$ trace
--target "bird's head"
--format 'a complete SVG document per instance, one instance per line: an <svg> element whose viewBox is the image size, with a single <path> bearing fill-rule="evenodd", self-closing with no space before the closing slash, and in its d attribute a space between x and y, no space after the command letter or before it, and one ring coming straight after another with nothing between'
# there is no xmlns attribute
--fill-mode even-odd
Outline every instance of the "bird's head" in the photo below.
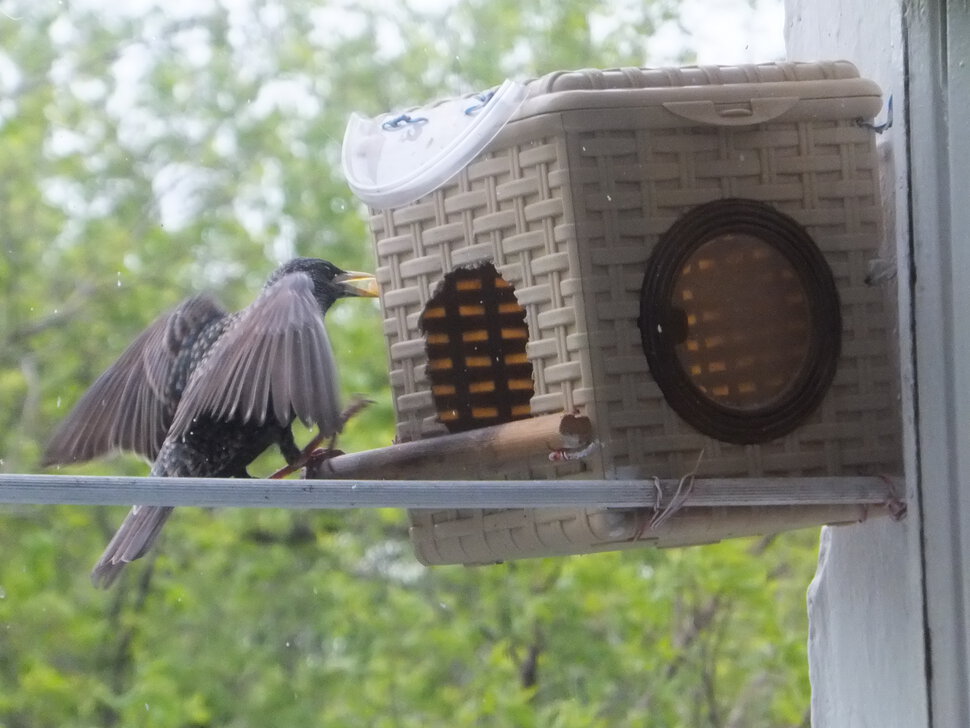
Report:
<svg viewBox="0 0 970 728"><path fill-rule="evenodd" d="M325 260L314 258L296 258L289 261L276 270L267 282L267 288L284 276L298 272L307 274L312 280L314 285L314 295L320 304L322 310L326 311L333 302L340 298L353 296L378 297L378 287L375 277L371 274L344 270Z"/></svg>

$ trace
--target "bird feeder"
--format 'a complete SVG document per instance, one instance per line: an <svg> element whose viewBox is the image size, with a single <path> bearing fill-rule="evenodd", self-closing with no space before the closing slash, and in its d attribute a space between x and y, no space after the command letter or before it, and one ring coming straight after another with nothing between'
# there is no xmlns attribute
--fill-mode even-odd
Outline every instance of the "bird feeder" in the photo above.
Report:
<svg viewBox="0 0 970 728"><path fill-rule="evenodd" d="M345 140L344 163L352 188L370 207L399 441L406 442L557 413L576 413L590 420L596 445L583 459L492 459L486 465L491 478L667 479L684 477L745 478L847 477L899 471L900 423L893 352L893 302L883 288L869 284L870 265L878 255L882 232L874 134L865 124L881 109L879 88L845 62L559 72L521 85L507 82L489 94L451 100L374 119L353 118ZM594 551L651 541L639 516L605 508L549 511L540 509L411 511L412 537L419 557L427 563L480 563L524 556ZM734 521L716 509L669 543L688 543L838 520L837 512L820 507L735 512Z"/></svg>

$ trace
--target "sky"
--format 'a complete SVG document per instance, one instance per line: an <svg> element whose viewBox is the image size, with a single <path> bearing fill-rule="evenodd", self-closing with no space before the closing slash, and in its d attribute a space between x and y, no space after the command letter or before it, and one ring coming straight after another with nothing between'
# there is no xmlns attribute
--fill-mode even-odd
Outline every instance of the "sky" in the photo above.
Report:
<svg viewBox="0 0 970 728"><path fill-rule="evenodd" d="M695 49L699 64L725 65L778 60L785 56L783 32L784 24L784 0L681 0L680 19L663 25L651 45L655 57L650 60L652 65L675 65L680 54L685 49ZM121 5L113 0L74 0L91 7L111 8L113 12L137 14L149 7L158 4L157 0L129 0ZM197 13L200 5L215 0L169 0L163 3L169 16L178 17ZM454 4L461 0L412 0L412 5L436 7ZM639 0L616 0L620 16L624 5L639 4ZM238 4L238 0L217 0L229 6ZM6 3L0 0L0 13Z"/></svg>
<svg viewBox="0 0 970 728"><path fill-rule="evenodd" d="M653 60L660 65L676 63L677 53L685 48L696 50L698 64L726 65L745 63L775 61L785 58L784 29L784 4L782 0L682 0L679 23L667 23L654 38L651 46L657 57Z"/></svg>
<svg viewBox="0 0 970 728"><path fill-rule="evenodd" d="M681 0L679 17L660 26L648 45L651 55L644 64L652 66L677 65L686 51L693 51L699 64L723 65L775 61L784 58L784 0ZM113 0L74 0L74 2L112 14L133 16L145 13L150 7L162 5L168 18L191 17L207 5L217 3L241 9L251 6L251 0L130 0L120 5ZM137 78L147 68L147 59L137 57L146 51L140 46L133 46L115 65L115 72L132 83L120 83L112 101L113 105L128 110L121 117L128 119L141 138L148 139L152 119L135 117L137 105L124 89L134 89ZM192 211L186 201L191 196L192 188L179 189L160 174L157 182L166 193L160 195L161 217L170 228L177 229L191 216ZM642 7L642 0L616 0L611 5L611 12L591 17L592 36L606 37L628 17ZM292 103L296 100L316 101L308 90L283 87L269 89L265 98L254 99L253 109L258 111L259 104ZM412 5L439 8L457 4L463 0L410 0ZM261 8L259 18L262 23L274 22L271 4ZM6 1L0 0L0 12L15 20L16 12L24 12L23 6L12 14ZM178 180L191 179L192 176L173 169L169 176ZM190 43L181 51L190 58L195 50L204 50L204 43L194 49ZM340 7L352 7L352 3L343 4L333 3L331 12L341 14ZM0 82L8 72L0 62ZM71 138L56 140L61 145L71 143ZM401 37L387 41L407 42ZM67 28L51 32L71 32ZM197 62L206 63L203 56Z"/></svg>

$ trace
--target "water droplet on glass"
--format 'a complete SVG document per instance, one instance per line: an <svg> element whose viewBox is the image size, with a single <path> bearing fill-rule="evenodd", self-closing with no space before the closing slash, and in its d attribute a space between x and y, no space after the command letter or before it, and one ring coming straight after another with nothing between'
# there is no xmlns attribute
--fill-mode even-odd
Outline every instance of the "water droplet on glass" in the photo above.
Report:
<svg viewBox="0 0 970 728"><path fill-rule="evenodd" d="M122 285L121 278L121 274L119 270L117 273L117 278L116 284L119 289Z"/></svg>
<svg viewBox="0 0 970 728"><path fill-rule="evenodd" d="M3 587L0 587L0 599L5 599L7 595Z"/></svg>
<svg viewBox="0 0 970 728"><path fill-rule="evenodd" d="M612 196L610 195L606 195L606 199L608 202L612 202L613 200Z"/></svg>
<svg viewBox="0 0 970 728"><path fill-rule="evenodd" d="M286 641L285 644L285 645L288 649L291 645L291 643L290 641Z"/></svg>
<svg viewBox="0 0 970 728"><path fill-rule="evenodd" d="M61 397L57 397L56 402L56 407L59 409L62 405L62 399Z"/></svg>
<svg viewBox="0 0 970 728"><path fill-rule="evenodd" d="M150 710L150 705L147 703L144 704L144 705L146 712Z"/></svg>

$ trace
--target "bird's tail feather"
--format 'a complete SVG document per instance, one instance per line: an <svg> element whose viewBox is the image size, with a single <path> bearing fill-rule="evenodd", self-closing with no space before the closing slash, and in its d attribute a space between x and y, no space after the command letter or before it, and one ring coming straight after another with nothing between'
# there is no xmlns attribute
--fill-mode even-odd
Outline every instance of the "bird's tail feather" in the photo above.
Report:
<svg viewBox="0 0 970 728"><path fill-rule="evenodd" d="M120 575L127 564L143 556L153 544L174 507L146 506L134 506L129 513L109 543L93 570L91 577L96 587L109 588Z"/></svg>

